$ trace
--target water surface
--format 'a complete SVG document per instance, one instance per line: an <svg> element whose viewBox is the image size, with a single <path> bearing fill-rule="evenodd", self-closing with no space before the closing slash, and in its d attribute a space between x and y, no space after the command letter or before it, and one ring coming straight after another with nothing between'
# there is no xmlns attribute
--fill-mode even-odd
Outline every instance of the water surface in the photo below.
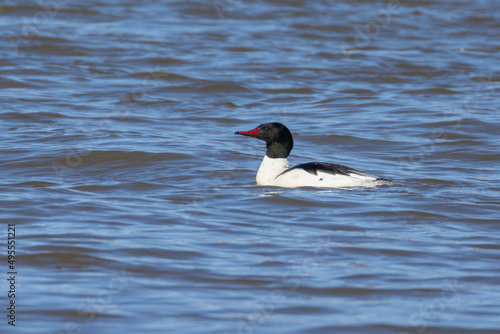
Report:
<svg viewBox="0 0 500 334"><path fill-rule="evenodd" d="M3 37L0 41L1 217L4 224L3 240L7 240L7 224L17 224L17 321L13 329L2 315L1 326L4 333L420 333L486 334L500 331L499 144L499 43L500 13L491 1L256 1L92 1L81 3L70 1L6 1L1 4ZM289 162L323 161L342 164L400 182L401 186L372 189L284 189L254 185L255 175L265 150L264 143L233 134L273 120L289 126L296 142ZM2 278L2 308L7 307L6 280Z"/></svg>

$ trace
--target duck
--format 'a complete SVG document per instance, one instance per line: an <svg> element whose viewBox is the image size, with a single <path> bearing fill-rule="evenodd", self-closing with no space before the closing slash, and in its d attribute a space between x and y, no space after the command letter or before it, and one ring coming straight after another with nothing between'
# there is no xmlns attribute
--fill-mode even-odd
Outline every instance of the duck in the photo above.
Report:
<svg viewBox="0 0 500 334"><path fill-rule="evenodd" d="M259 125L254 129L247 131L236 131L235 134L259 139L265 141L267 150L258 170L255 181L257 185L283 187L289 188L304 187L338 188L351 187L375 187L385 185L393 185L395 183L387 179L371 175L366 173L343 165L319 162L313 162L303 163L290 168L288 158L292 149L294 144L292 135L289 129L284 125L278 122L272 122Z"/></svg>

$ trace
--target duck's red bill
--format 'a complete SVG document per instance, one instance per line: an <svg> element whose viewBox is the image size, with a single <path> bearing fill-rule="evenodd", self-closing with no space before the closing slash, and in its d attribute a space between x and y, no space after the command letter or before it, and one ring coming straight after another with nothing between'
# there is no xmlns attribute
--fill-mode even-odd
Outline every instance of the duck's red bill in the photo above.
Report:
<svg viewBox="0 0 500 334"><path fill-rule="evenodd" d="M259 128L255 128L255 129L248 131L238 131L234 134L239 134L252 137L257 137L258 131L259 133Z"/></svg>

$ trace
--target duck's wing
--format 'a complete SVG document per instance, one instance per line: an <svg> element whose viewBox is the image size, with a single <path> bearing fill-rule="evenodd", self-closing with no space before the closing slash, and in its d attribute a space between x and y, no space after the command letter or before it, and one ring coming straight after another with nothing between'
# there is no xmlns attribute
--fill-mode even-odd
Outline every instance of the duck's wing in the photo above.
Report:
<svg viewBox="0 0 500 334"><path fill-rule="evenodd" d="M337 164L326 163L316 162L310 162L308 163L300 164L286 170L279 175L280 176L293 170L301 169L311 174L316 175L320 172L326 173L334 175L341 175L350 176L354 174L356 175L368 177L376 179L382 179L363 172L343 165Z"/></svg>

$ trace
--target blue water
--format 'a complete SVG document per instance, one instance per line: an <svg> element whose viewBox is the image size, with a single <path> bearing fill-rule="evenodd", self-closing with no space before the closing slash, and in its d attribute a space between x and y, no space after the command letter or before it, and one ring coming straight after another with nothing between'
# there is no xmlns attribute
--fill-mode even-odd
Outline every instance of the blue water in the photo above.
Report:
<svg viewBox="0 0 500 334"><path fill-rule="evenodd" d="M499 332L500 237L499 230L500 196L498 99L500 76L499 43L500 13L492 2L482 1L255 1L90 1L5 1L0 7L3 37L0 41L0 94L1 184L2 253L7 258L8 224L16 224L16 326L8 325L8 262L0 267L1 333L348 333L483 334ZM265 151L265 143L233 134L270 121L284 122L293 133L295 145L290 158L291 165L311 161L338 163L399 182L398 186L369 189L287 189L257 186L253 180Z"/></svg>

